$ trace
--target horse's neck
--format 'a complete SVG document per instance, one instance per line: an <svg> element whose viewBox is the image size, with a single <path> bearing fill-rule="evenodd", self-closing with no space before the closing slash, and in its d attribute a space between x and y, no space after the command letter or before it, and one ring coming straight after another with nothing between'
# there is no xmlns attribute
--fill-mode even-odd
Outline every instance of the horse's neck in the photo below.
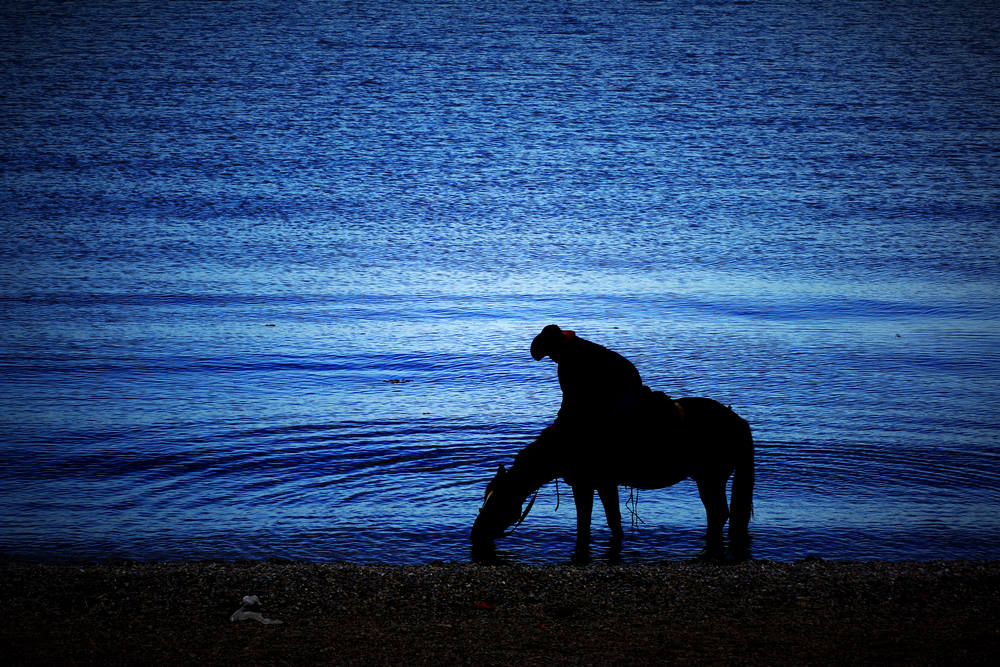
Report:
<svg viewBox="0 0 1000 667"><path fill-rule="evenodd" d="M520 493L525 497L559 475L550 447L540 441L536 441L522 449L515 458L514 464L510 470L511 478L516 484Z"/></svg>

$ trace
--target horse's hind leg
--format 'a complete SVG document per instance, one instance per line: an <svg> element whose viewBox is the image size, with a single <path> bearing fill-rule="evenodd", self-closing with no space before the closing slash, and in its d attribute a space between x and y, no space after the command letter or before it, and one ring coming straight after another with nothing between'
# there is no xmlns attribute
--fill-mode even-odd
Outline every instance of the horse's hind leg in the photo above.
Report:
<svg viewBox="0 0 1000 667"><path fill-rule="evenodd" d="M619 543L623 540L623 534L617 484L613 486L602 487L597 489L598 493L603 505L607 519L608 525L611 531L613 540Z"/></svg>
<svg viewBox="0 0 1000 667"><path fill-rule="evenodd" d="M726 480L716 480L697 480L699 494L705 508L707 517L706 547L710 555L723 553L723 527L729 517L729 512L725 494L726 486Z"/></svg>

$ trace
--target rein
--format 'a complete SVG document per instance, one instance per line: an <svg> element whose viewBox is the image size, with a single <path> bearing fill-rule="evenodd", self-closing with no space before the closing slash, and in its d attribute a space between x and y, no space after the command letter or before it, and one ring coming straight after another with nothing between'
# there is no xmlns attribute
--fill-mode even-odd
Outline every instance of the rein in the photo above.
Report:
<svg viewBox="0 0 1000 667"><path fill-rule="evenodd" d="M531 509L538 495L538 491L536 490L530 501L517 521L510 530L506 532L503 536L506 537L510 536L523 522Z"/></svg>

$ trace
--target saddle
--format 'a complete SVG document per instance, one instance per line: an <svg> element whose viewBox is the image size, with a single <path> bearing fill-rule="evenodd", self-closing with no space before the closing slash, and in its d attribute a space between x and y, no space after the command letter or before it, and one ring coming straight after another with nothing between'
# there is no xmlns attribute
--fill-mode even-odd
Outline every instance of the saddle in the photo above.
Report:
<svg viewBox="0 0 1000 667"><path fill-rule="evenodd" d="M647 386L643 385L640 395L638 415L646 428L678 426L684 421L684 410L680 403L674 400L663 392L653 390Z"/></svg>

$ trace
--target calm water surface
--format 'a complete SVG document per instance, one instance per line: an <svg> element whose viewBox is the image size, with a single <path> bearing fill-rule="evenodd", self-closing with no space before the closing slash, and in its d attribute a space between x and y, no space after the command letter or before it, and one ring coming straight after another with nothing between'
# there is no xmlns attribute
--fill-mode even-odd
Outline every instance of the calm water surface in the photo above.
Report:
<svg viewBox="0 0 1000 667"><path fill-rule="evenodd" d="M754 557L788 561L812 554L834 559L996 558L1000 552L1000 262L1000 52L1000 8L979 2L583 2L84 3L12 2L0 9L0 303L4 324L0 361L0 556L37 559L280 558L405 563L469 559L467 536L487 480L555 416L560 399L554 364L530 360L529 341L545 324L557 323L629 356L647 384L675 396L706 395L731 405L753 425L758 455ZM643 494L621 558L627 563L685 559L698 553L704 517L693 482ZM502 556L520 562L564 562L572 556L574 514L567 487L549 484ZM595 520L595 559L605 558L606 526Z"/></svg>

